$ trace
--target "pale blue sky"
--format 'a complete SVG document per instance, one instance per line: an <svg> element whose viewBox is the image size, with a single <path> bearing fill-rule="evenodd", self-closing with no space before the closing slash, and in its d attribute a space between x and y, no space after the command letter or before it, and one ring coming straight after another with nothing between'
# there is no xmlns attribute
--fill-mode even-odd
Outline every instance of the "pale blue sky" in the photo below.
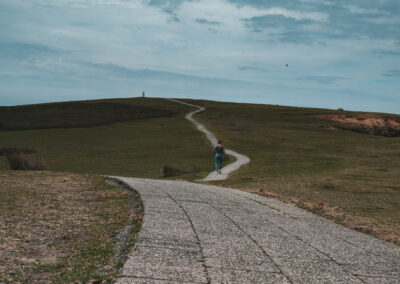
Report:
<svg viewBox="0 0 400 284"><path fill-rule="evenodd" d="M0 0L0 105L8 105L84 99L139 96L142 90L153 97L181 97L272 104L333 108L400 113L400 2L396 0L275 0L169 0Z"/></svg>

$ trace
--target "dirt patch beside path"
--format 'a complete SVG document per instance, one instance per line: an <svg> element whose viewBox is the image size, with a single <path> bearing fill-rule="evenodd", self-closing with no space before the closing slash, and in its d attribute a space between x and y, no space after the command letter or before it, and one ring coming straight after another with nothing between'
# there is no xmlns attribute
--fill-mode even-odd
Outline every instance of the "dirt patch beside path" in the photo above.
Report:
<svg viewBox="0 0 400 284"><path fill-rule="evenodd" d="M120 245L116 238L124 228L137 224L140 228L141 216L136 216L134 211L130 207L129 197L130 193L107 184L103 178L95 175L83 175L49 172L26 172L4 171L0 175L0 282L59 283L85 283L92 279L107 279L111 281L122 264L124 259L114 260L115 246ZM133 236L137 230L132 229L130 235ZM127 242L132 242L132 238L127 238Z"/></svg>
<svg viewBox="0 0 400 284"><path fill-rule="evenodd" d="M356 132L373 135L392 137L400 137L400 118L393 118L376 116L368 114L350 114L352 115L344 114L325 114L323 115L317 115L318 118L332 121L338 123L342 125L340 128Z"/></svg>

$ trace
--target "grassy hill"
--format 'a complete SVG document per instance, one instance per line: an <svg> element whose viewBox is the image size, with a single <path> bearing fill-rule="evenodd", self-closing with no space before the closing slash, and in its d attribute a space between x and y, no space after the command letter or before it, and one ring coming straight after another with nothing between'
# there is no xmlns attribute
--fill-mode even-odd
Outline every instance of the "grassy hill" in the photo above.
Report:
<svg viewBox="0 0 400 284"><path fill-rule="evenodd" d="M352 112L264 105L227 103L199 100L186 100L191 103L205 106L207 110L195 115L197 119L224 141L226 147L247 155L252 159L251 163L236 172L226 181L212 182L219 185L236 188L280 199L300 206L353 228L399 243L400 239L400 138L363 134L368 133L382 133L378 131L361 131L353 126L345 126L320 117L334 115L357 117L357 113ZM36 105L19 107L0 108L0 149L14 147L38 150L50 170L153 178L162 178L160 170L165 164L175 169L174 179L194 180L204 176L214 168L209 143L183 116L192 108L162 99L132 98ZM389 116L395 121L400 121L400 116L372 114L383 117L386 122ZM4 162L2 168L7 169Z"/></svg>
<svg viewBox="0 0 400 284"><path fill-rule="evenodd" d="M48 165L49 169L53 170L80 173L89 173L156 178L162 178L160 170L165 164L178 170L181 178L192 179L205 175L212 167L210 160L210 147L205 139L183 116L192 108L162 99L133 98L57 103L0 108L0 149L9 148L20 148L37 150Z"/></svg>
<svg viewBox="0 0 400 284"><path fill-rule="evenodd" d="M228 180L215 183L282 199L328 217L348 226L377 235L383 238L400 241L400 138L369 135L350 131L334 122L317 118L316 115L327 114L347 114L353 116L358 114L353 112L265 105L226 103L209 101L186 100L192 103L205 106L207 110L194 116L224 141L225 146L247 155L252 159L251 163L233 174ZM398 121L400 116L389 115Z"/></svg>

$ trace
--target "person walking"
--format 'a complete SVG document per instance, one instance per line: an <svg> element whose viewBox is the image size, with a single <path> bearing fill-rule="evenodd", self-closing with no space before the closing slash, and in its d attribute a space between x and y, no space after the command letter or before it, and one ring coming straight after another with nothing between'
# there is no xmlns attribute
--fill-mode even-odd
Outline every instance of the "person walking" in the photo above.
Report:
<svg viewBox="0 0 400 284"><path fill-rule="evenodd" d="M221 175L221 170L224 157L225 151L223 146L222 145L222 140L218 140L218 144L214 146L213 150L215 155L215 165L217 173L220 173Z"/></svg>

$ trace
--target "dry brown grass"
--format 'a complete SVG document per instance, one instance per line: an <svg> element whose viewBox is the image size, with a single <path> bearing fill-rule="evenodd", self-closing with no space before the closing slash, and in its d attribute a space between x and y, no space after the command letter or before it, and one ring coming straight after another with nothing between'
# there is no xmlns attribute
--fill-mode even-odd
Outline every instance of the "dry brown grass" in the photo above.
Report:
<svg viewBox="0 0 400 284"><path fill-rule="evenodd" d="M112 259L115 242L113 237L133 219L141 221L140 216L134 216L130 208L126 197L126 193L107 184L102 177L49 172L25 172L5 171L0 174L0 246L1 250L0 265L0 282L61 282L65 283L76 282L85 282L93 278L101 279L113 277L121 263L113 263Z"/></svg>
<svg viewBox="0 0 400 284"><path fill-rule="evenodd" d="M399 118L379 116L372 114L325 114L321 115L317 115L318 118L332 121L338 123L340 128L356 132L374 135L392 137L400 137L400 122Z"/></svg>

